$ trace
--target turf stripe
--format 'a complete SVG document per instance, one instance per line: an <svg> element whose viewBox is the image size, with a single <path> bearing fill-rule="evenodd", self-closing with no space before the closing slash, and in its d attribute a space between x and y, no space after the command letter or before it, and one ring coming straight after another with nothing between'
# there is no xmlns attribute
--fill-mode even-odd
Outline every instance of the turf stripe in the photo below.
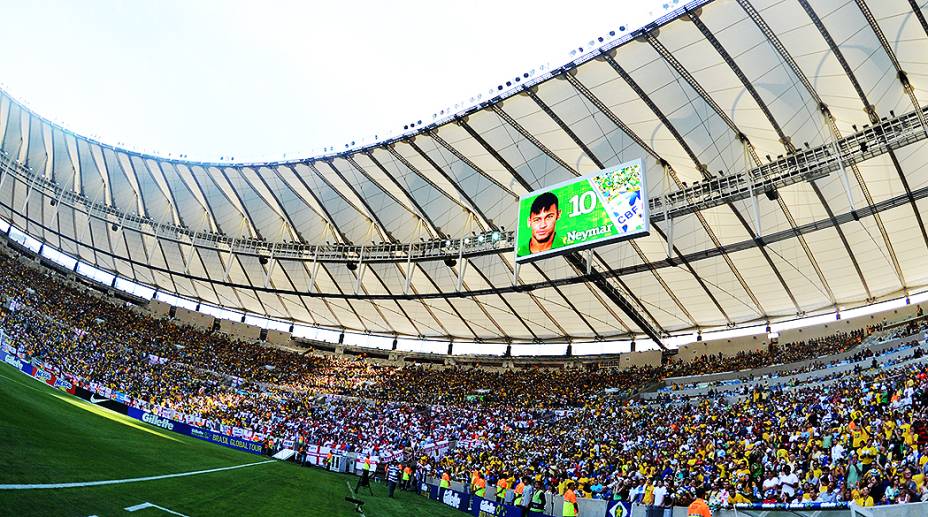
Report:
<svg viewBox="0 0 928 517"><path fill-rule="evenodd" d="M70 395L51 392L48 394L64 402L83 410L118 423L162 438L180 443L185 443L180 440L156 429L148 427L144 424L127 416Z"/></svg>
<svg viewBox="0 0 928 517"><path fill-rule="evenodd" d="M180 440L167 434L148 426L144 425L129 417L108 409L92 404L92 403L64 393L59 393L58 390L35 378L27 375L23 371L21 377L31 379L35 385L30 385L8 375L0 369L0 379L8 380L14 382L32 390L52 396L62 401L84 410L113 421L157 436L166 439L180 443L185 443Z"/></svg>
<svg viewBox="0 0 928 517"><path fill-rule="evenodd" d="M274 459L246 464L196 471L145 477L112 480L66 483L40 484L0 484L0 490L17 490L50 489L75 488L140 482L191 476L238 469L275 462Z"/></svg>

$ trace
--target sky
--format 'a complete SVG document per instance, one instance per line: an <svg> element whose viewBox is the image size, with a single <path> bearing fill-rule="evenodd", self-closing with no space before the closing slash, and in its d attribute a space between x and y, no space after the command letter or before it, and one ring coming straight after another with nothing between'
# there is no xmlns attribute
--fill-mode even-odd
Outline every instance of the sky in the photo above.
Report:
<svg viewBox="0 0 928 517"><path fill-rule="evenodd" d="M86 0L82 1L0 0L0 86L39 114L71 130L110 144L159 155L204 160L254 161L302 158L376 141L402 133L404 125L421 120L425 125L443 109L457 112L516 76L560 66L572 59L570 51L591 50L590 42L624 26L628 32L683 4L681 0L541 1L348 1L261 2L232 0L160 1Z"/></svg>

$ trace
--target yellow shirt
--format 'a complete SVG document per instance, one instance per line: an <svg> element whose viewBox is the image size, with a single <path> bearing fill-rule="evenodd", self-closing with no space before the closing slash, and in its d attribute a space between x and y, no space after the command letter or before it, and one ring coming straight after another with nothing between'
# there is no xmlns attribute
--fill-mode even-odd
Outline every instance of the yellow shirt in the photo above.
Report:
<svg viewBox="0 0 928 517"><path fill-rule="evenodd" d="M864 498L861 496L859 496L854 499L854 501L857 505L863 507L870 507L874 506L874 501L871 495Z"/></svg>
<svg viewBox="0 0 928 517"><path fill-rule="evenodd" d="M925 482L925 474L919 473L912 476L912 479L918 489L921 490Z"/></svg>
<svg viewBox="0 0 928 517"><path fill-rule="evenodd" d="M742 494L737 492L732 500L733 504L749 503L752 501L751 500L747 498Z"/></svg>
<svg viewBox="0 0 928 517"><path fill-rule="evenodd" d="M653 504L653 492L654 488L652 484L648 484L645 489L642 501L644 505L649 505Z"/></svg>
<svg viewBox="0 0 928 517"><path fill-rule="evenodd" d="M861 429L852 431L852 447L857 448L861 447L868 441L869 437L865 430Z"/></svg>
<svg viewBox="0 0 928 517"><path fill-rule="evenodd" d="M876 448L872 446L863 447L858 450L858 455L864 465L870 465L874 460L878 452Z"/></svg>
<svg viewBox="0 0 928 517"><path fill-rule="evenodd" d="M883 422L883 429L884 435L886 439L890 439L896 426L895 422L891 420L887 420Z"/></svg>

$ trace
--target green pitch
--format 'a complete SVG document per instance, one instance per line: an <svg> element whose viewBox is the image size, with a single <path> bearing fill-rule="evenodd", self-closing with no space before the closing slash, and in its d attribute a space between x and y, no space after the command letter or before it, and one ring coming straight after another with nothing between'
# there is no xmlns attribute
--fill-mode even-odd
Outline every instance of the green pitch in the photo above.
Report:
<svg viewBox="0 0 928 517"><path fill-rule="evenodd" d="M269 460L172 433L100 408L38 382L0 362L0 485L56 484L159 476L251 464ZM344 497L349 494L346 480L353 487L357 478L275 461L236 469L173 478L118 484L52 489L0 490L0 515L99 516L155 517L180 514L192 517L253 515L270 516L358 515ZM395 499L388 499L384 485L372 483L374 496L362 493L365 515L373 517L422 515L459 517L464 514L414 494L397 492Z"/></svg>

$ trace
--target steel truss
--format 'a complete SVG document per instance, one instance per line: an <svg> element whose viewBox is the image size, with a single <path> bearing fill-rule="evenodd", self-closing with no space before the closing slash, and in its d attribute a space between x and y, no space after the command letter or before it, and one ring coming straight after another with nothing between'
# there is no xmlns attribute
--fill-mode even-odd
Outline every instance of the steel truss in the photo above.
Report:
<svg viewBox="0 0 928 517"><path fill-rule="evenodd" d="M62 187L0 150L0 174L9 175L30 186L31 192L84 213L115 228L127 228L155 238L215 250L219 253L259 257L276 260L293 260L313 262L357 263L412 262L467 258L488 254L513 252L514 231L493 228L481 233L457 239L443 238L417 243L383 243L370 245L275 242L251 238L234 238L218 233L193 230L183 225L156 221L148 217L129 213ZM853 134L820 146L798 150L747 171L735 172L703 180L650 200L651 223L655 223L756 196L794 184L819 179L850 166L928 138L928 132L922 124L927 108L922 108L922 114L915 111L893 118L886 118Z"/></svg>

